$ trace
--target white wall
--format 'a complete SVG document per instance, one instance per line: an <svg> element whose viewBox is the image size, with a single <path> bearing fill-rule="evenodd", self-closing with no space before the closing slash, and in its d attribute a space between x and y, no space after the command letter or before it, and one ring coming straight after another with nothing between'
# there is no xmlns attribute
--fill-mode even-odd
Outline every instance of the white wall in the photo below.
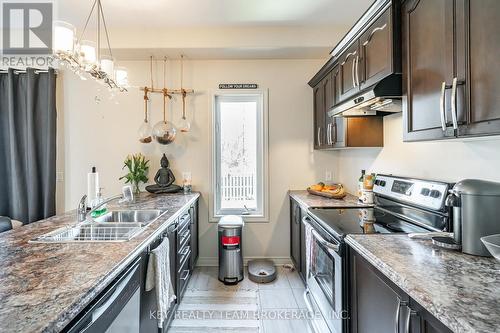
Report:
<svg viewBox="0 0 500 333"><path fill-rule="evenodd" d="M409 176L454 182L468 178L477 178L495 181L500 181L500 155L499 151L500 143L499 138L484 138L465 141L459 140L440 142L403 143L402 114L398 113L384 118L384 148L378 149L344 150L338 153L339 178L352 193L355 189L362 168L369 172L382 173L392 173L396 175Z"/></svg>
<svg viewBox="0 0 500 333"><path fill-rule="evenodd" d="M188 99L188 115L192 122L192 131L187 135L180 134L172 146L146 145L140 144L137 139L137 130L143 120L143 94L136 88L131 88L129 93L116 95L114 99L110 99L107 90L92 81L81 81L71 73L61 72L59 85L63 100L58 111L63 120L64 146L64 163L59 164L65 171L64 202L60 201L66 210L75 208L79 199L86 192L86 174L94 164L99 170L105 197L119 192L122 183L117 179L122 173L122 163L128 153L143 152L152 162L150 177L157 171L161 154L165 151L175 174L179 179L182 171L192 171L194 190L202 192L200 215L200 255L205 262L213 260L217 255L216 224L208 224L209 168L209 90L217 89L219 82L246 82L257 83L263 89L269 89L269 139L270 221L266 223L248 223L245 228L244 253L246 257L256 257L289 258L289 218L287 190L304 188L311 183L322 179L327 169L335 172L336 155L329 152L313 152L312 147L312 92L307 82L325 60L242 60L206 61L198 60L185 62L185 86L196 90L196 95ZM135 86L149 84L149 62L129 62L124 64L129 69L130 81ZM171 63L168 67L167 86L179 87L179 72L178 63ZM153 100L152 123L161 120L162 96L156 95ZM169 104L170 118L179 121L181 113L181 102L178 98ZM95 102L96 95L102 100L99 104ZM160 65L156 73L161 73Z"/></svg>

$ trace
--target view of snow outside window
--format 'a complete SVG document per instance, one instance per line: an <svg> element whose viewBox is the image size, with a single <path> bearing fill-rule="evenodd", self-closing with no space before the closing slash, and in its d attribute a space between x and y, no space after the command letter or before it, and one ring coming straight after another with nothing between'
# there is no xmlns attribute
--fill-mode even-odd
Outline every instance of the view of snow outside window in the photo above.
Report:
<svg viewBox="0 0 500 333"><path fill-rule="evenodd" d="M221 209L257 209L257 135L258 131L257 126L257 114L258 110L256 101L226 102L221 100L220 107L220 144L221 160L220 171Z"/></svg>

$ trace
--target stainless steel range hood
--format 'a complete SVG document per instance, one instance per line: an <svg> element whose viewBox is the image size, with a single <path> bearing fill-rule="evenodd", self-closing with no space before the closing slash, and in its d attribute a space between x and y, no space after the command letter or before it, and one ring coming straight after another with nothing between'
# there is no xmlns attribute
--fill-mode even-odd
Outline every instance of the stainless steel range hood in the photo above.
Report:
<svg viewBox="0 0 500 333"><path fill-rule="evenodd" d="M336 106L328 112L328 116L339 117L371 116L376 115L385 115L391 113L401 112L401 97L402 93L401 84L402 81L401 74L395 73L384 78L372 86L362 90L361 92L350 99Z"/></svg>

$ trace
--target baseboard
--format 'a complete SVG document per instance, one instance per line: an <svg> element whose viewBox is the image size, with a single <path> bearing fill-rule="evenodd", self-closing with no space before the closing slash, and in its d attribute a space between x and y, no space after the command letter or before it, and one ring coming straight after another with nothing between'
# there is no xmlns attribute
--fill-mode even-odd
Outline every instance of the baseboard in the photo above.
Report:
<svg viewBox="0 0 500 333"><path fill-rule="evenodd" d="M279 266L287 264L291 264L292 262L290 257L244 257L243 262L244 260L244 264L246 267L249 260L258 259L267 259L272 261L276 264L275 265ZM199 257L196 266L218 266L218 257Z"/></svg>

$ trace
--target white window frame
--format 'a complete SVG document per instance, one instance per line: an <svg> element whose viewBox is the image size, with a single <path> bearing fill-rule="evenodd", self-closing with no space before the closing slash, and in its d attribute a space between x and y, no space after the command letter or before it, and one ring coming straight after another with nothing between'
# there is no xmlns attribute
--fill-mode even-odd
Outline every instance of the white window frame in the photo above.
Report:
<svg viewBox="0 0 500 333"><path fill-rule="evenodd" d="M210 103L211 117L210 137L211 157L211 168L210 172L211 176L211 194L209 197L209 202L210 222L217 222L222 216L229 215L238 215L244 217L246 222L269 222L269 187L268 156L269 152L268 141L268 94L267 90L261 89L251 90L238 90L232 91L220 90L212 91ZM243 210L227 210L223 212L218 211L219 192L218 187L219 171L217 165L217 159L220 154L218 151L218 127L217 97L230 97L247 96L249 95L258 96L260 99L260 111L258 117L257 124L259 131L257 141L262 153L262 160L258 161L257 170L257 188L258 202L261 202L262 206L258 212L250 212L250 214L243 214Z"/></svg>

